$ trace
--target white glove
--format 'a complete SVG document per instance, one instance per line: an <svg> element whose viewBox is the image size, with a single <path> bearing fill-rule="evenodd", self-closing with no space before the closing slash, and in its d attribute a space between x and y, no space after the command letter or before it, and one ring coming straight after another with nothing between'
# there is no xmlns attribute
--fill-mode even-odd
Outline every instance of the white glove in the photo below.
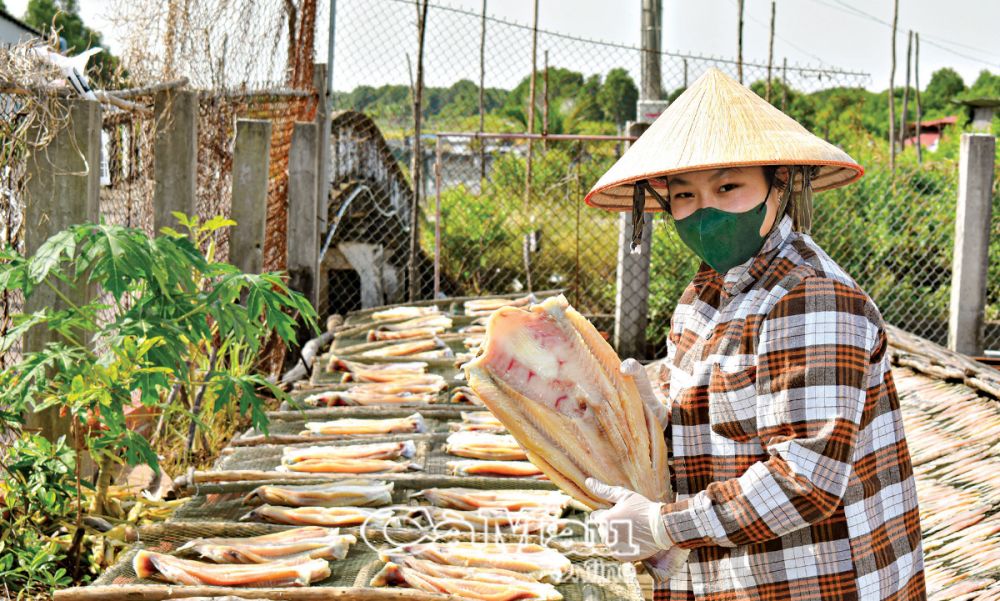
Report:
<svg viewBox="0 0 1000 601"><path fill-rule="evenodd" d="M595 525L602 539L613 557L622 562L643 560L674 546L666 532L661 513L662 503L654 502L640 494L622 487L608 485L593 478L588 478L584 485L597 497L614 504L610 509L592 511L589 521Z"/></svg>
<svg viewBox="0 0 1000 601"><path fill-rule="evenodd" d="M629 358L621 362L620 371L625 376L632 377L635 382L644 404L649 411L658 422L661 430L667 427L669 420L669 408L656 397L644 367L635 359Z"/></svg>

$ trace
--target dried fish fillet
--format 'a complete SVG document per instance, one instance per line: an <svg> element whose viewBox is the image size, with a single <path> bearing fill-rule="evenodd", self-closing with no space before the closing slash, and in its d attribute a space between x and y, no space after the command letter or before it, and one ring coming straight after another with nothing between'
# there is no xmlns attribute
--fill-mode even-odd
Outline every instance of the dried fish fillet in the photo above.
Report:
<svg viewBox="0 0 1000 601"><path fill-rule="evenodd" d="M312 526L299 528L261 536L241 538L206 538L190 541L178 549L178 553L187 551L219 563L263 563L272 561L306 557L314 559L340 560L346 557L350 546L356 542L354 535L340 535L339 530Z"/></svg>
<svg viewBox="0 0 1000 601"><path fill-rule="evenodd" d="M416 353L409 355L410 358L424 360L437 360L455 358L456 356L454 352L449 348L441 348L441 349Z"/></svg>
<svg viewBox="0 0 1000 601"><path fill-rule="evenodd" d="M419 433L427 431L423 416L417 412L407 417L378 419L372 418L345 418L329 421L305 423L306 430L301 433L304 435L368 435L406 433Z"/></svg>
<svg viewBox="0 0 1000 601"><path fill-rule="evenodd" d="M425 328L439 328L443 330L452 327L453 323L452 319L446 315L436 314L409 319L405 321L379 325L376 329L380 331L401 331Z"/></svg>
<svg viewBox="0 0 1000 601"><path fill-rule="evenodd" d="M343 480L327 484L307 485L264 485L255 489L244 498L243 503L251 505L260 503L292 507L382 506L392 503L393 484L377 480L359 479L357 480Z"/></svg>
<svg viewBox="0 0 1000 601"><path fill-rule="evenodd" d="M392 405L419 403L435 403L437 399L436 393L415 393L408 391L393 393L386 393L362 390L358 391L349 390L345 391L330 391L304 398L304 404L311 406L333 407L338 406L359 406Z"/></svg>
<svg viewBox="0 0 1000 601"><path fill-rule="evenodd" d="M379 311L372 313L371 318L376 321L384 321L398 319L410 319L423 316L440 314L439 306L434 305L429 306L401 306Z"/></svg>
<svg viewBox="0 0 1000 601"><path fill-rule="evenodd" d="M554 601L563 599L562 595L551 584L537 582L532 580L522 581L515 578L504 578L493 573L488 576L475 576L470 568L460 568L449 575L430 573L434 568L424 570L389 562L370 580L370 586L378 587L396 585L401 585L428 592L455 595L459 598L477 601L514 601L524 599Z"/></svg>
<svg viewBox="0 0 1000 601"><path fill-rule="evenodd" d="M479 459L501 461L526 460L527 456L514 437L509 435L467 431L454 433L448 436L444 448L446 452L458 456Z"/></svg>
<svg viewBox="0 0 1000 601"><path fill-rule="evenodd" d="M137 576L142 579L155 577L175 584L244 587L305 586L330 576L330 568L327 560L303 558L267 562L262 564L244 565L210 564L204 562L181 559L170 555L141 550L134 556L133 567Z"/></svg>
<svg viewBox="0 0 1000 601"><path fill-rule="evenodd" d="M369 364L345 360L332 355L328 367L328 371L346 371L344 381L376 382L388 382L425 375L427 363L419 361L399 362L376 364Z"/></svg>
<svg viewBox="0 0 1000 601"><path fill-rule="evenodd" d="M395 459L401 457L414 457L416 450L415 443L411 440L406 441L344 445L334 446L287 447L283 450L282 462L285 466L312 460L339 459Z"/></svg>
<svg viewBox="0 0 1000 601"><path fill-rule="evenodd" d="M557 583L570 571L571 561L554 549L538 544L455 542L448 543L415 543L379 552L381 561L403 563L406 557L414 557L445 565L508 570L531 576L539 581Z"/></svg>
<svg viewBox="0 0 1000 601"><path fill-rule="evenodd" d="M483 406L483 402L475 392L471 388L465 387L457 387L453 392L450 401L453 403L465 403L479 406Z"/></svg>
<svg viewBox="0 0 1000 601"><path fill-rule="evenodd" d="M619 374L620 359L592 325L559 295L527 309L501 308L490 317L483 353L466 366L470 385L527 452L528 458L563 490L591 508L606 507L605 501L593 498L583 485L586 478L591 476L610 484L624 486L656 501L671 501L665 441L657 422L646 411L634 381Z"/></svg>
<svg viewBox="0 0 1000 601"><path fill-rule="evenodd" d="M436 327L438 328L417 328L405 330L392 331L370 330L365 338L370 342L379 341L407 340L426 339L433 338L444 332L444 328Z"/></svg>
<svg viewBox="0 0 1000 601"><path fill-rule="evenodd" d="M422 340L392 344L383 346L378 348L362 352L359 356L369 358L400 357L442 348L444 344L439 338L433 338L428 340Z"/></svg>
<svg viewBox="0 0 1000 601"><path fill-rule="evenodd" d="M570 503L571 497L559 491L524 489L489 490L457 487L451 488L433 488L425 489L414 495L422 497L435 506L464 510L473 510L481 508L499 508L515 511L526 509L542 510L559 516Z"/></svg>
<svg viewBox="0 0 1000 601"><path fill-rule="evenodd" d="M421 517L428 522L428 528L436 532L455 530L463 532L493 532L508 531L525 534L537 533L541 531L555 532L566 522L544 510L523 509L514 511L502 508L480 508L472 510L462 510L430 506L422 506L411 509L409 518Z"/></svg>
<svg viewBox="0 0 1000 601"><path fill-rule="evenodd" d="M524 297L513 299L481 299L466 301L464 305L465 314L469 316L486 316L503 307L519 307L528 305L537 302L536 296L530 294Z"/></svg>
<svg viewBox="0 0 1000 601"><path fill-rule="evenodd" d="M388 472L403 472L420 468L411 462L399 462L382 459L344 459L328 458L326 459L312 459L300 461L289 465L277 466L276 471L283 472L310 473L331 473L358 474Z"/></svg>
<svg viewBox="0 0 1000 601"><path fill-rule="evenodd" d="M496 461L474 460L461 460L457 461L450 461L446 463L449 474L461 476L508 477L533 477L537 479L544 479L545 475L538 467L527 461Z"/></svg>
<svg viewBox="0 0 1000 601"><path fill-rule="evenodd" d="M475 412L461 412L462 421L458 423L450 423L448 428L452 431L479 431L497 433L505 433L506 429L500 421L488 411L479 411Z"/></svg>
<svg viewBox="0 0 1000 601"><path fill-rule="evenodd" d="M399 520L391 509L385 508L378 509L359 507L306 507L292 508L268 505L262 505L241 517L240 521L263 521L282 524L295 525L311 525L333 527L355 526L365 524L370 527L379 528L386 526L399 526Z"/></svg>

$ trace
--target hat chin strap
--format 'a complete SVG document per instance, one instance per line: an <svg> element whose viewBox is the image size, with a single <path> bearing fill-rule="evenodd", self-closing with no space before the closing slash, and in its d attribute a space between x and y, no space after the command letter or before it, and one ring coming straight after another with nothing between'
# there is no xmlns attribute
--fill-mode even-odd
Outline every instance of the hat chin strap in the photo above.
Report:
<svg viewBox="0 0 1000 601"><path fill-rule="evenodd" d="M640 254L641 250L642 230L643 232L645 221L645 191L650 192L657 201L662 210L669 213L669 202L660 195L650 184L648 180L639 180L634 183L633 188L632 221L632 234L630 248L631 254Z"/></svg>

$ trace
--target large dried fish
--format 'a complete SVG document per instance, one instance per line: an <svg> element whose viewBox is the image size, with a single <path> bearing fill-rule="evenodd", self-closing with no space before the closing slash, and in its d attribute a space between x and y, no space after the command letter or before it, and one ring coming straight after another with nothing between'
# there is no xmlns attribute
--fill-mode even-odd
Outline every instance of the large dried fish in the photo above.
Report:
<svg viewBox="0 0 1000 601"><path fill-rule="evenodd" d="M470 385L527 452L528 458L563 490L591 508L606 507L606 501L592 497L583 484L588 476L634 490L653 500L670 501L672 497L669 485L666 444L660 427L646 411L635 382L621 375L619 358L591 324L559 295L529 309L501 308L490 319L484 352L466 367Z"/></svg>
<svg viewBox="0 0 1000 601"><path fill-rule="evenodd" d="M371 318L376 321L385 321L399 319L410 319L423 316L440 314L439 306L434 305L429 306L401 306L375 312L371 314Z"/></svg>
<svg viewBox="0 0 1000 601"><path fill-rule="evenodd" d="M382 561L400 564L405 562L405 557L414 557L445 565L508 570L531 576L539 581L557 583L569 572L571 565L570 560L554 549L536 544L457 542L447 543L415 543L379 552L379 556Z"/></svg>
<svg viewBox="0 0 1000 601"><path fill-rule="evenodd" d="M411 440L405 441L357 444L333 446L287 447L283 450L282 462L285 466L312 460L339 459L395 459L401 457L409 458L414 456L416 451L415 443Z"/></svg>
<svg viewBox="0 0 1000 601"><path fill-rule="evenodd" d="M332 473L355 474L390 472L400 472L419 469L419 467L411 462L397 462L392 460L378 459L344 459L328 458L326 459L312 459L300 461L289 465L278 466L276 470L280 472L313 473Z"/></svg>
<svg viewBox="0 0 1000 601"><path fill-rule="evenodd" d="M383 341L429 339L436 337L446 330L437 326L432 328L418 328L394 331L370 330L365 338L370 342Z"/></svg>
<svg viewBox="0 0 1000 601"><path fill-rule="evenodd" d="M525 599L534 600L558 601L564 598L550 583L540 583L529 577L518 578L517 573L505 570L491 570L439 565L432 562L413 563L413 558L407 558L403 565L393 562L388 563L370 580L370 586L378 587L396 585L402 585L422 591L455 595L460 598L478 601L513 601Z"/></svg>
<svg viewBox="0 0 1000 601"><path fill-rule="evenodd" d="M525 509L541 510L559 516L570 503L571 497L559 491L549 490L517 489L490 490L454 487L449 488L431 488L422 490L413 495L422 497L435 506L464 510L473 510L481 508L496 508L514 511Z"/></svg>
<svg viewBox="0 0 1000 601"><path fill-rule="evenodd" d="M306 435L321 435L325 436L340 435L367 435L426 432L426 427L423 416L417 412L407 417L378 419L374 418L343 418L329 421L305 423L306 430L300 434Z"/></svg>
<svg viewBox="0 0 1000 601"><path fill-rule="evenodd" d="M534 295L530 294L524 297L513 299L481 299L466 301L464 304L464 311L466 315L473 316L486 316L503 307L520 307L529 305L537 301Z"/></svg>
<svg viewBox="0 0 1000 601"><path fill-rule="evenodd" d="M351 545L356 542L356 537L349 535L341 535L338 529L332 529L310 526L255 537L237 538L204 538L190 541L178 549L178 553L187 551L219 563L259 563L305 557L316 559L328 559L339 560L345 558Z"/></svg>
<svg viewBox="0 0 1000 601"><path fill-rule="evenodd" d="M427 363L420 361L397 362L380 364L368 364L344 360L334 355L330 360L328 367L328 371L340 371L347 372L342 381L377 382L389 382L422 376L426 373Z"/></svg>
<svg viewBox="0 0 1000 601"><path fill-rule="evenodd" d="M398 343L388 345L362 352L359 356L370 358L401 357L415 354L442 348L444 344L439 338L433 338L432 339Z"/></svg>
<svg viewBox="0 0 1000 601"><path fill-rule="evenodd" d="M436 360L456 358L455 353L449 348L441 348L441 349L416 353L409 355L409 358L424 360Z"/></svg>
<svg viewBox="0 0 1000 601"><path fill-rule="evenodd" d="M545 475L538 467L527 461L497 461L475 460L461 460L457 461L448 461L446 464L449 474L461 476L506 477L532 477L538 479L545 479Z"/></svg>
<svg viewBox="0 0 1000 601"><path fill-rule="evenodd" d="M391 504L394 484L375 480L359 479L357 480L343 480L327 484L307 485L264 485L255 489L244 498L243 504L253 505L259 503L293 507L304 507L379 506Z"/></svg>
<svg viewBox="0 0 1000 601"><path fill-rule="evenodd" d="M344 527L365 524L370 527L379 528L386 526L399 526L399 520L391 509L385 508L378 509L359 507L306 507L292 508L268 505L262 505L241 517L240 521L263 521L281 524L296 525L311 525L333 527Z"/></svg>
<svg viewBox="0 0 1000 601"><path fill-rule="evenodd" d="M501 461L526 460L527 456L513 436L486 432L460 431L448 436L444 448L447 453L458 456L479 459Z"/></svg>
<svg viewBox="0 0 1000 601"><path fill-rule="evenodd" d="M326 560L305 557L294 559L267 562L262 564L243 565L210 564L203 562L183 559L160 553L141 550L136 553L133 562L133 567L137 576L142 579L155 577L172 583L186 585L203 585L241 587L304 586L331 576L329 564Z"/></svg>
<svg viewBox="0 0 1000 601"><path fill-rule="evenodd" d="M483 402L475 392L471 388L465 387L456 387L453 392L450 401L453 403L465 403L479 406L483 406Z"/></svg>
<svg viewBox="0 0 1000 601"><path fill-rule="evenodd" d="M426 328L438 328L444 330L452 327L453 323L452 319L445 315L437 314L413 318L400 322L379 325L376 329L380 331L403 331Z"/></svg>

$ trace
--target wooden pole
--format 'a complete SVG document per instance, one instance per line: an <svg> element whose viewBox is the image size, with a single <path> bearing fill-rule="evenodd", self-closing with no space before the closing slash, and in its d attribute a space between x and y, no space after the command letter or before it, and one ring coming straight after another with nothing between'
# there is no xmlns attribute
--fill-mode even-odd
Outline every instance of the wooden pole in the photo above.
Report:
<svg viewBox="0 0 1000 601"><path fill-rule="evenodd" d="M548 54L548 50L544 50L544 54L543 93L542 132L543 136L548 135L549 102L549 77ZM547 140L543 139L543 148L547 149Z"/></svg>
<svg viewBox="0 0 1000 601"><path fill-rule="evenodd" d="M743 36L744 14L744 0L738 0L738 45L737 60L738 80L742 85L743 81Z"/></svg>
<svg viewBox="0 0 1000 601"><path fill-rule="evenodd" d="M479 110L479 132L481 135L484 131L485 108L484 93L485 67L486 16L487 10L487 0L483 0L482 5L481 28L480 51ZM486 176L485 155L485 141L481 138L479 139L480 187Z"/></svg>
<svg viewBox="0 0 1000 601"><path fill-rule="evenodd" d="M529 134L534 132L535 89L537 66L537 45L539 0L534 0L534 13L532 31L532 38L531 55L532 63L529 87L529 100L527 120L528 130ZM524 205L526 209L528 205L531 193L532 168L533 154L533 141L529 137L526 165L524 193Z"/></svg>
<svg viewBox="0 0 1000 601"><path fill-rule="evenodd" d="M783 57L782 78L782 96L781 109L783 112L787 112L788 93L787 66L787 57Z"/></svg>
<svg viewBox="0 0 1000 601"><path fill-rule="evenodd" d="M919 78L919 34L917 31L914 35L915 42L914 47L915 54L914 59L914 76L916 112L916 132L917 142L916 146L917 160L918 165L922 164L921 122L922 118L922 113Z"/></svg>
<svg viewBox="0 0 1000 601"><path fill-rule="evenodd" d="M683 85L686 90L688 83L688 61L685 57L683 60L684 75L683 80Z"/></svg>
<svg viewBox="0 0 1000 601"><path fill-rule="evenodd" d="M411 302L417 299L420 288L417 261L419 234L419 213L423 187L423 158L421 150L421 131L422 109L424 41L429 0L418 0L417 5L418 51L413 103L414 137L413 154L411 164L411 170L413 182L413 194L410 219L410 252L408 269L409 287L409 298Z"/></svg>
<svg viewBox="0 0 1000 601"><path fill-rule="evenodd" d="M910 81L912 65L912 55L913 33L911 29L908 34L906 69L904 92L903 101L899 124L899 146L901 152L905 150L905 143L907 127L907 121Z"/></svg>
<svg viewBox="0 0 1000 601"><path fill-rule="evenodd" d="M772 78L773 56L775 29L775 22L776 4L775 0L772 0L771 5L771 11L768 58L766 95L765 99L769 102L771 101L772 89Z"/></svg>
<svg viewBox="0 0 1000 601"><path fill-rule="evenodd" d="M898 19L898 0L894 0L894 8L891 41L891 60L889 90L889 132L890 154L890 168L893 178L895 174L896 145L895 130L895 112L894 89L894 80L896 64L896 34Z"/></svg>

